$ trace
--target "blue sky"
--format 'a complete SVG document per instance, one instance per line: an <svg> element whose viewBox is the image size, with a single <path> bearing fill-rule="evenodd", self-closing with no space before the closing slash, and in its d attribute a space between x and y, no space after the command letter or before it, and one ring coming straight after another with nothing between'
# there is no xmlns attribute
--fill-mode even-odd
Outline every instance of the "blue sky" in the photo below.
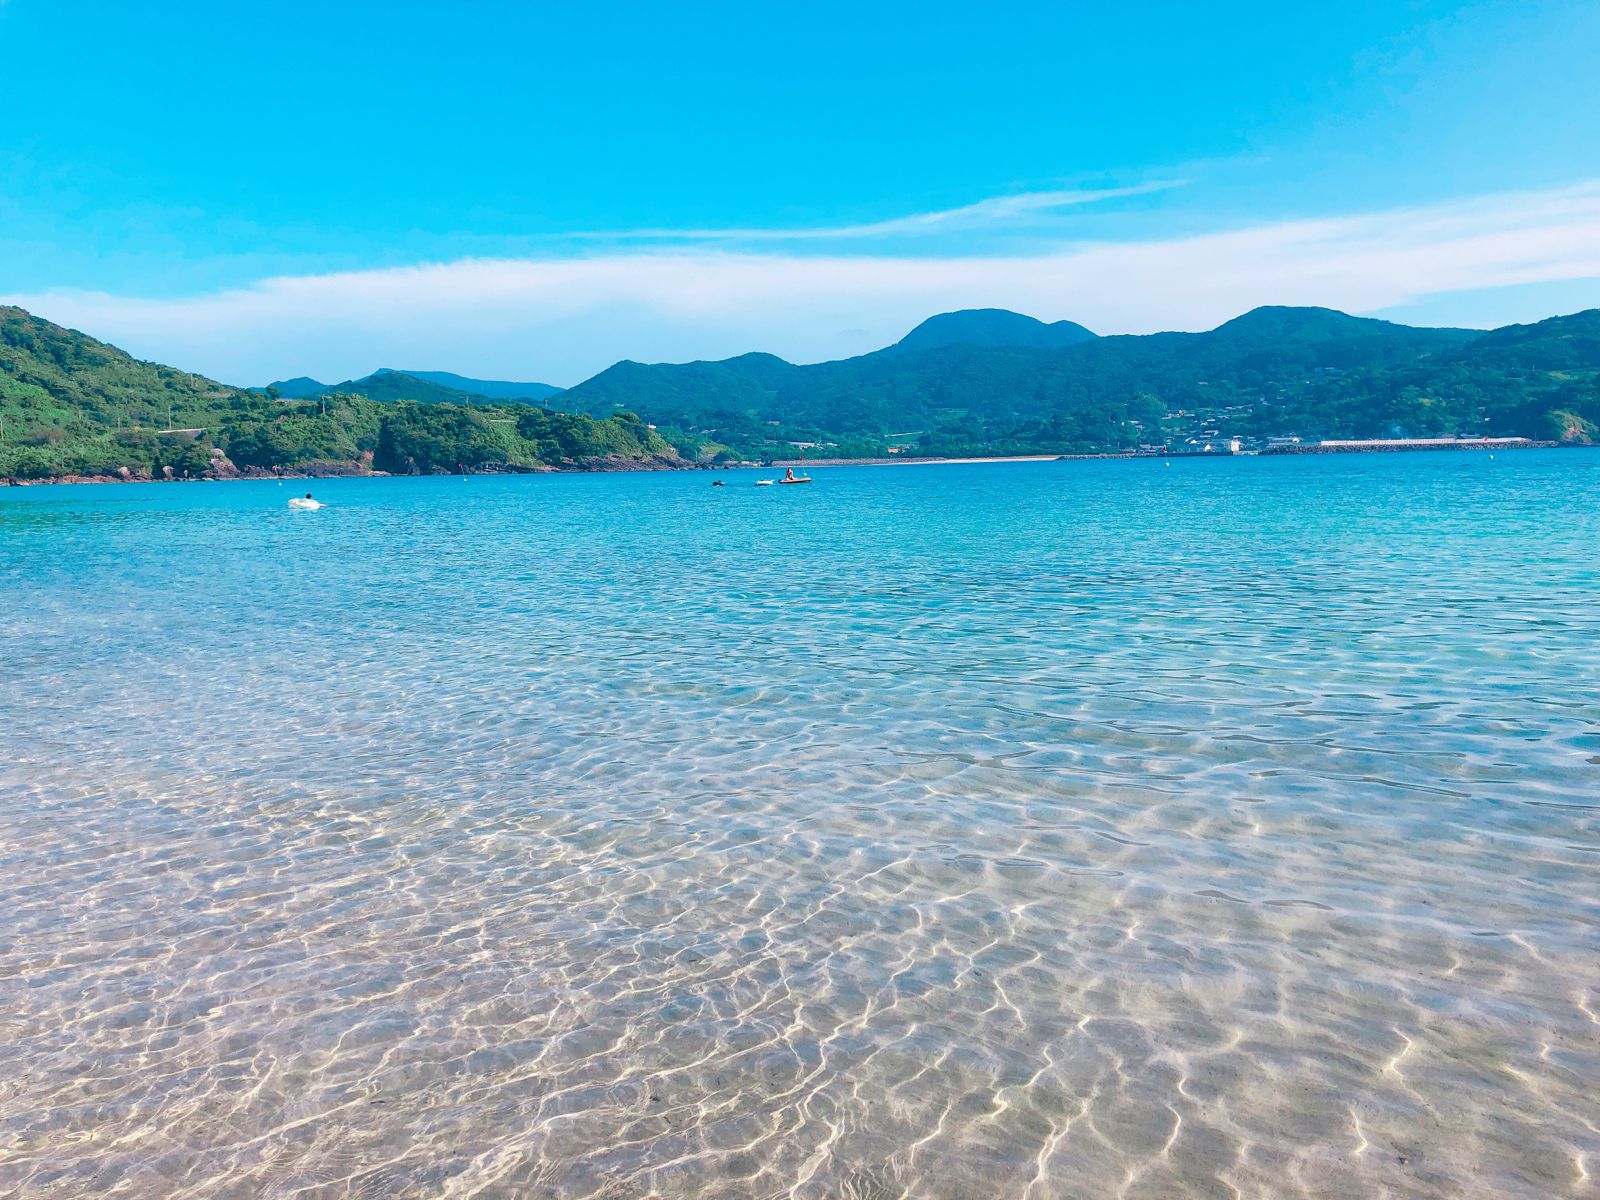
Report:
<svg viewBox="0 0 1600 1200"><path fill-rule="evenodd" d="M0 0L8 116L0 130L0 296L153 357L244 384L299 373L341 379L385 365L572 383L620 358L683 359L766 349L805 361L874 349L939 308L988 304L1080 321L1102 332L1207 327L1256 303L1320 303L1422 323L1496 324L1600 305L1599 6L1592 3L1096 4L748 4L94 3Z"/></svg>

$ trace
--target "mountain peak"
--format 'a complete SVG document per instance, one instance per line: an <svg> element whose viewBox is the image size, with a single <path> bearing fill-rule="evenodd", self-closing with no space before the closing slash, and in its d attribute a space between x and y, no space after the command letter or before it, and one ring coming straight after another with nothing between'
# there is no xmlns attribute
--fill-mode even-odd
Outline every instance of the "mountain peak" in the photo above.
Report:
<svg viewBox="0 0 1600 1200"><path fill-rule="evenodd" d="M527 381L490 380L464 376L450 372L439 371L402 370L396 373L490 399L542 400L561 392L561 388L541 382Z"/></svg>
<svg viewBox="0 0 1600 1200"><path fill-rule="evenodd" d="M1536 339L1582 337L1593 338L1600 334L1600 307L1564 315L1554 316L1537 322L1509 325L1484 333L1479 342L1483 345L1508 344Z"/></svg>
<svg viewBox="0 0 1600 1200"><path fill-rule="evenodd" d="M272 382L266 387L276 389L279 396L284 399L303 399L317 396L328 390L328 386L306 375Z"/></svg>
<svg viewBox="0 0 1600 1200"><path fill-rule="evenodd" d="M987 308L954 311L937 315L922 322L892 348L900 350L924 350L960 345L1056 348L1094 339L1097 335L1083 326L1065 320L1048 324L1033 317L1002 309Z"/></svg>
<svg viewBox="0 0 1600 1200"><path fill-rule="evenodd" d="M1338 310L1323 307L1270 305L1257 307L1218 326L1213 332L1221 334L1238 334L1296 341L1360 335L1406 328L1393 323L1373 318L1358 317Z"/></svg>
<svg viewBox="0 0 1600 1200"><path fill-rule="evenodd" d="M527 402L541 402L562 390L543 383L481 380L445 372L407 370L383 367L366 376L331 385L304 376L273 383L281 397L287 399L307 399L334 392L367 395L373 399L463 403L488 400Z"/></svg>

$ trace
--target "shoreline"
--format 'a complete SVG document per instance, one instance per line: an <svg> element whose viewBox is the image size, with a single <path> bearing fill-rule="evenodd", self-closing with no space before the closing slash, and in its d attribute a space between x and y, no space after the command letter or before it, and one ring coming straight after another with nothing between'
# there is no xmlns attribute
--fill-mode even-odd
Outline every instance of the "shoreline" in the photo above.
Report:
<svg viewBox="0 0 1600 1200"><path fill-rule="evenodd" d="M1403 444L1392 442L1365 444L1308 445L1226 453L1212 453L1182 450L1166 452L1120 451L1001 456L978 456L949 458L907 457L775 460L761 468L848 466L898 466L1026 462L1110 460L1231 459L1262 457L1299 457L1324 455L1456 451L1485 451L1541 449L1582 449L1591 447L1546 440L1515 441L1490 439L1442 443Z"/></svg>
<svg viewBox="0 0 1600 1200"><path fill-rule="evenodd" d="M913 466L922 465L1057 461L1072 457L1128 457L1118 454L1068 456L1060 454L959 457L955 458L894 456L875 458L823 459L797 459L775 460L768 464L760 464L754 468L725 468L730 469L764 469L798 467L857 466Z"/></svg>
<svg viewBox="0 0 1600 1200"><path fill-rule="evenodd" d="M300 470L279 472L244 470L226 474L203 474L199 476L161 478L117 475L61 476L32 479L0 476L0 487L24 487L67 484L176 484L348 479L447 477L456 476L538 475L557 474L598 474L624 472L653 472L711 468L686 461L667 463L659 459L639 460L598 459L582 466L505 467L500 469L454 472L394 472L366 469L349 469L347 464L330 463L325 470Z"/></svg>
<svg viewBox="0 0 1600 1200"><path fill-rule="evenodd" d="M114 475L66 476L32 479L0 477L0 487L26 487L52 485L126 484L187 484L365 478L410 478L464 476L631 473L636 472L765 470L789 467L908 466L1057 461L1075 459L1154 457L1119 453L1066 455L1060 454L946 458L878 458L777 460L767 464L732 464L723 466L685 461L680 464L616 462L577 467L545 466L525 469L427 473L415 475L381 471L328 470L320 472L246 473L178 478L123 477Z"/></svg>
<svg viewBox="0 0 1600 1200"><path fill-rule="evenodd" d="M341 470L331 463L328 470L276 474L251 472L183 478L146 478L111 475L67 476L33 479L0 476L0 487L96 484L165 484L315 480L362 478L409 478L461 476L583 474L679 471L718 471L865 466L912 466L1110 460L1230 459L1260 457L1309 457L1344 454L1387 454L1420 452L1558 449L1591 449L1595 447L1544 440L1518 442L1468 441L1452 444L1307 445L1228 454L1178 451L1173 453L1117 452L996 456L851 458L845 459L784 459L765 464L737 464L721 466L685 461L670 464L659 461L601 461L585 466L543 466L527 468L410 474L370 470Z"/></svg>

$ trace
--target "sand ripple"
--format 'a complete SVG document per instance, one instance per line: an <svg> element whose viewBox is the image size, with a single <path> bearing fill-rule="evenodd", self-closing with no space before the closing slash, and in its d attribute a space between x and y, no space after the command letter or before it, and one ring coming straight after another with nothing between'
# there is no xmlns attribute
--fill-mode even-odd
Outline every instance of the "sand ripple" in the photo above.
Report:
<svg viewBox="0 0 1600 1200"><path fill-rule="evenodd" d="M569 1197L1555 1197L1593 1194L1600 1161L1600 764L1600 457L1529 453L1497 462L1115 463L835 471L810 489L719 489L697 476L330 483L318 524L282 517L272 487L39 489L1 500L0 730L0 1194L131 1197L540 1196Z"/></svg>

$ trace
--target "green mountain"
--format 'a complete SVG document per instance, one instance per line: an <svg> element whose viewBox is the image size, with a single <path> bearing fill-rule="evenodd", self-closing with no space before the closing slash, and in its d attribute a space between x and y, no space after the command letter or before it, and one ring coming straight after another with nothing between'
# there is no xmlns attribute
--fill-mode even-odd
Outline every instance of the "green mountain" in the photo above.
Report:
<svg viewBox="0 0 1600 1200"><path fill-rule="evenodd" d="M1480 335L1481 331L1461 330L1417 329L1378 319L1357 317L1337 310L1308 306L1261 306L1219 325L1212 333L1217 340L1239 344L1270 345L1323 343L1368 337L1418 336L1432 340L1442 333L1469 339Z"/></svg>
<svg viewBox="0 0 1600 1200"><path fill-rule="evenodd" d="M544 383L489 380L466 377L448 372L407 370L402 372L414 378L434 383L476 396L502 400L541 401L559 393L563 389Z"/></svg>
<svg viewBox="0 0 1600 1200"><path fill-rule="evenodd" d="M468 393L452 387L395 370L384 368L368 376L332 385L323 394L339 393L363 396L381 402L407 401L426 404L447 403L466 405L483 402L486 398Z"/></svg>
<svg viewBox="0 0 1600 1200"><path fill-rule="evenodd" d="M1084 326L1065 320L1047 324L1032 317L1000 309L973 309L936 315L921 323L895 346L902 350L922 350L961 345L984 346L1024 346L1040 348L1057 348L1093 339L1096 335Z"/></svg>
<svg viewBox="0 0 1600 1200"><path fill-rule="evenodd" d="M280 399L302 399L320 395L330 390L329 386L309 377L302 376L290 379L277 381L260 390L270 392L275 391Z"/></svg>
<svg viewBox="0 0 1600 1200"><path fill-rule="evenodd" d="M429 403L332 393L310 399L278 400L154 363L142 362L111 346L11 307L0 307L0 478L43 479L66 476L154 478L304 471L327 473L529 470L682 464L672 446L631 413L608 414L604 419L550 412L529 404L455 403L460 393L445 388Z"/></svg>
<svg viewBox="0 0 1600 1200"><path fill-rule="evenodd" d="M1517 369L1541 372L1592 370L1600 358L1600 310L1588 310L1573 315L1553 317L1535 324L1507 326L1476 337L1463 351L1463 358L1480 366L1491 365L1504 369Z"/></svg>
<svg viewBox="0 0 1600 1200"><path fill-rule="evenodd" d="M1256 308L1208 332L1078 338L1058 347L1031 344L1039 324L979 314L976 327L1000 337L1013 330L1023 344L952 341L939 332L971 328L968 313L935 323L927 346L906 343L848 360L800 366L766 355L682 364L621 363L562 394L562 406L599 415L622 407L639 413L686 451L705 457L786 457L804 445L807 455L870 456L894 447L921 454L1096 452L1178 442L1197 435L1337 437L1424 436L1489 433L1543 437L1562 422L1551 413L1569 412L1592 423L1600 350L1594 342L1600 311L1497 331L1415 328L1318 308Z"/></svg>
<svg viewBox="0 0 1600 1200"><path fill-rule="evenodd" d="M355 394L382 401L404 400L419 403L446 403L471 404L489 401L509 401L537 405L562 390L543 383L480 380L444 372L405 371L383 368L367 376L330 385L305 376L275 382L261 391L275 391L280 399L304 399L335 394Z"/></svg>
<svg viewBox="0 0 1600 1200"><path fill-rule="evenodd" d="M383 371L303 399L278 399L152 363L14 308L0 308L0 477L223 475L275 471L469 471L683 465L684 460L878 456L891 450L928 455L1108 452L1218 438L1509 435L1580 443L1600 440L1600 309L1492 331L1414 328L1316 308L1260 308L1206 332L1099 337L982 312L924 324L917 340L851 359L801 366L761 353L721 361L650 365L623 361L561 395L562 413L529 401L488 399L409 372ZM1073 339L1063 344L1036 344L1041 337Z"/></svg>

